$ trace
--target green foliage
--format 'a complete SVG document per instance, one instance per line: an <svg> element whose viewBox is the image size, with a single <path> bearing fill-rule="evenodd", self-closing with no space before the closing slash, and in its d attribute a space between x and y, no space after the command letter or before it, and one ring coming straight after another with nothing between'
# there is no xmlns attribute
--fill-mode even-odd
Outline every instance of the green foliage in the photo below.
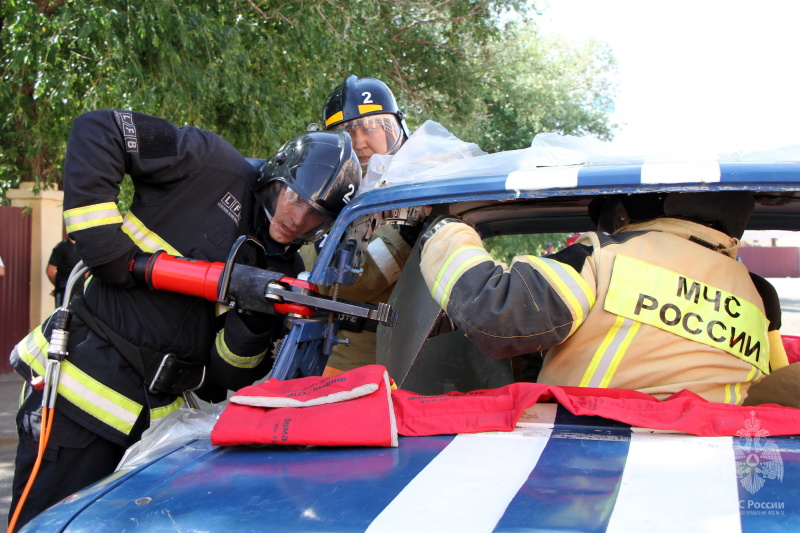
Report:
<svg viewBox="0 0 800 533"><path fill-rule="evenodd" d="M487 238L482 242L494 260L502 262L506 264L510 264L515 256L520 255L526 255L541 256L545 255L548 242L554 244L556 251L565 248L567 239L571 234L554 233L556 234L533 234L505 235Z"/></svg>
<svg viewBox="0 0 800 533"><path fill-rule="evenodd" d="M605 76L613 64L608 51L596 44L580 47L539 39L534 22L525 18L531 8L526 0L443 0L435 4L422 0L366 0L362 1L306 0L288 1L136 0L6 0L0 7L0 73L4 90L0 92L0 203L6 189L31 180L39 190L60 185L63 157L72 119L86 110L105 108L131 109L164 117L179 125L191 125L218 132L247 156L264 158L319 117L326 95L350 73L381 78L392 87L413 129L429 118L443 124L458 136L491 151L526 147L538 131L609 135L607 105L612 95Z"/></svg>

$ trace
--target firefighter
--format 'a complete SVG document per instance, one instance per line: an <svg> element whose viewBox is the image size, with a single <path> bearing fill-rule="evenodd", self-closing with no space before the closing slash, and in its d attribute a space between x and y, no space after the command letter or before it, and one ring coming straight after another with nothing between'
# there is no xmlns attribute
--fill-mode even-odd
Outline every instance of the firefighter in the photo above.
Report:
<svg viewBox="0 0 800 533"><path fill-rule="evenodd" d="M84 113L74 121L64 162L64 218L67 230L92 275L72 311L66 360L62 363L53 426L40 468L15 526L19 527L60 499L113 472L127 447L135 443L152 423L185 404L185 391L196 389L202 400L223 401L227 389L235 390L265 376L273 362L266 352L276 337L283 334L282 317L230 311L216 317L218 305L196 297L150 289L137 283L130 270L138 254L164 250L169 254L207 261L225 261L236 238L245 234L256 236L267 252L258 266L294 277L303 270L297 248L320 237L357 188L362 175L348 135L323 132L304 133L288 142L259 169L216 134L191 127L177 127L165 120L137 112L106 110ZM11 510L11 517L36 460L40 430L42 392L27 384L17 418L19 438ZM18 344L11 353L12 366L28 381L43 374L54 322L48 319ZM120 184L127 173L135 190L130 210L124 215L117 208Z"/></svg>
<svg viewBox="0 0 800 533"><path fill-rule="evenodd" d="M378 79L366 77L361 78L351 75L330 93L323 107L323 130L343 130L350 134L353 141L353 147L364 170L373 154L394 154L410 136L404 112L400 110L392 92L386 84Z"/></svg>
<svg viewBox="0 0 800 533"><path fill-rule="evenodd" d="M372 154L394 155L410 135L404 113L399 108L392 92L384 82L374 78L351 75L330 93L323 107L322 128L328 131L347 131L353 140L353 147L365 171ZM399 228L394 225L383 225L376 230L369 244L362 274L354 285L340 287L337 294L341 298L374 304L387 302L412 249L413 243L418 233L408 228ZM328 376L376 362L376 334L373 328L369 330L342 332L341 337L349 339L349 345L335 345L324 374ZM300 250L309 271L316 260L318 250L309 246ZM342 328L354 327L343 322Z"/></svg>
<svg viewBox="0 0 800 533"><path fill-rule="evenodd" d="M764 280L750 275L744 265L736 260L739 242L755 204L749 193L728 191L615 196L594 200L589 212L601 231L583 234L576 243L548 257L517 256L510 267L492 260L475 229L457 218L445 217L432 222L419 241L422 248L421 270L435 300L484 353L498 359L533 351L547 350L538 382L556 385L635 389L662 399L687 388L711 401L741 405L751 384L787 363L779 337L780 309L775 290Z"/></svg>

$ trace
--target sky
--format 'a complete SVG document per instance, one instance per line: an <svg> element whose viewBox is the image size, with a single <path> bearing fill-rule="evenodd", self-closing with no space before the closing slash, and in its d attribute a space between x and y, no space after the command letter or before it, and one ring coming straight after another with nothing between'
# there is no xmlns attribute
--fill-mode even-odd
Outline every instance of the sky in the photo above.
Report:
<svg viewBox="0 0 800 533"><path fill-rule="evenodd" d="M800 29L800 0L673 0L669 2L652 0L544 0L536 5L543 9L539 26L572 40L584 40L592 37L610 44L618 61L617 92L612 120L620 125L614 141L625 146L707 150L714 153L743 153L800 144Z"/></svg>
<svg viewBox="0 0 800 533"><path fill-rule="evenodd" d="M618 62L617 93L612 121L621 126L616 130L614 143L628 153L674 152L700 154L743 154L795 145L800 147L800 0L673 0L669 2L653 0L541 0L537 5L544 9L539 24L545 30L572 40L595 38L610 45ZM800 246L800 236L787 232L748 232L743 238L769 242L769 237L776 237L778 246Z"/></svg>

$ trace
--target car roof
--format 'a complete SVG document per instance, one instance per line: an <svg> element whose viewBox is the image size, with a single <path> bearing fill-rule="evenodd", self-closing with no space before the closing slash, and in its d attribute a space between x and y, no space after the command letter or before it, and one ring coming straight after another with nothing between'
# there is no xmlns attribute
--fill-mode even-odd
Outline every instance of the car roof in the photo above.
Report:
<svg viewBox="0 0 800 533"><path fill-rule="evenodd" d="M794 162L728 162L706 161L549 166L525 168L524 161L495 167L474 157L472 168L461 160L458 165L444 165L426 171L419 176L403 176L359 195L342 212L329 233L329 243L341 243L349 228L373 213L384 212L383 219L392 218L386 213L413 206L430 206L439 213L459 216L474 226L482 237L519 233L583 232L595 229L588 215L588 204L596 195L637 194L657 192L751 190L757 203L747 229L798 230L800 226L800 163ZM330 274L325 272L340 248L325 244L310 278L313 283L330 284Z"/></svg>

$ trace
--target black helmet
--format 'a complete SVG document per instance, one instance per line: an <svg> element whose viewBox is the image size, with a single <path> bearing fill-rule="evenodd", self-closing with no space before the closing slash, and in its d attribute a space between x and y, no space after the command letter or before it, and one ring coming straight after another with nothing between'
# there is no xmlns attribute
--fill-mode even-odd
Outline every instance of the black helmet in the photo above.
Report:
<svg viewBox="0 0 800 533"><path fill-rule="evenodd" d="M702 191L700 192L681 192L669 193L664 204L664 209L666 216L686 219L701 223L723 232L729 236L741 239L755 207L755 202L750 192L742 191Z"/></svg>
<svg viewBox="0 0 800 533"><path fill-rule="evenodd" d="M598 230L611 234L629 224L664 217L664 202L666 197L666 193L643 193L641 194L620 194L595 197L590 203L588 209L591 220L597 226Z"/></svg>
<svg viewBox="0 0 800 533"><path fill-rule="evenodd" d="M323 129L328 130L342 127L343 123L370 116L390 114L394 116L402 131L402 135L392 133L388 128L395 128L395 124L384 123L383 127L387 130L387 135L391 137L386 144L395 150L411 135L404 119L405 115L398 107L393 93L385 83L375 78L364 77L359 79L356 75L351 75L329 94L323 109Z"/></svg>
<svg viewBox="0 0 800 533"><path fill-rule="evenodd" d="M328 230L339 213L355 196L361 179L361 169L352 147L351 139L346 132L303 132L284 144L279 151L262 164L259 176L254 186L254 194L270 219L274 216L278 198L283 184L324 217L324 222L299 238L297 242L310 242L318 239Z"/></svg>

